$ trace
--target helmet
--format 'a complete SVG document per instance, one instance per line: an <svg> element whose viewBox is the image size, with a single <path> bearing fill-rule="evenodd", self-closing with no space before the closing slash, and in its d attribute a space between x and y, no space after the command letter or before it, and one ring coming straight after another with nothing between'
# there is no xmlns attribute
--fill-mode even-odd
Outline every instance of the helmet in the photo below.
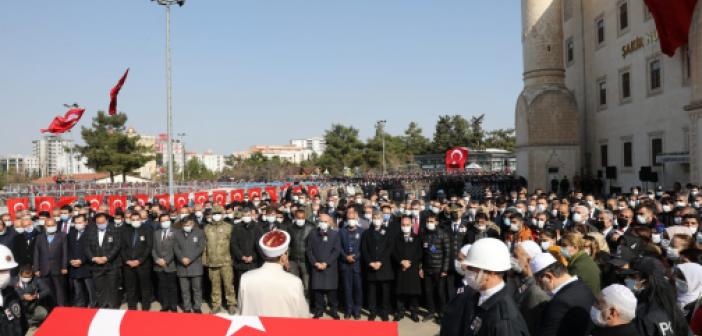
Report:
<svg viewBox="0 0 702 336"><path fill-rule="evenodd" d="M469 250L462 264L484 270L495 272L504 272L511 269L511 259L509 251L506 245L500 240L493 238L484 238L476 241Z"/></svg>
<svg viewBox="0 0 702 336"><path fill-rule="evenodd" d="M10 249L4 245L0 245L0 270L4 271L5 270L9 270L14 268L18 266Z"/></svg>

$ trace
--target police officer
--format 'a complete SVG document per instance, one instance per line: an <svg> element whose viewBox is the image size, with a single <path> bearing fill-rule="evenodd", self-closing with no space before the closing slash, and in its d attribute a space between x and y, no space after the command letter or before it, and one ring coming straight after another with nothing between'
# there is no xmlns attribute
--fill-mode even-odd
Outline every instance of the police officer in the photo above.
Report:
<svg viewBox="0 0 702 336"><path fill-rule="evenodd" d="M21 305L19 296L15 290L10 284L11 278L10 271L18 266L10 249L3 245L0 245L0 335L7 336L22 336L26 334L27 330L27 321Z"/></svg>
<svg viewBox="0 0 702 336"><path fill-rule="evenodd" d="M223 284L225 291L225 297L231 314L235 313L236 296L234 286L234 277L232 267L232 259L230 251L230 243L232 232L232 225L222 220L224 210L222 206L217 205L213 209L213 222L204 227L206 244L202 259L204 265L208 267L208 273L212 286L211 297L212 307L211 312L215 314L221 311L221 301L222 303L221 290Z"/></svg>

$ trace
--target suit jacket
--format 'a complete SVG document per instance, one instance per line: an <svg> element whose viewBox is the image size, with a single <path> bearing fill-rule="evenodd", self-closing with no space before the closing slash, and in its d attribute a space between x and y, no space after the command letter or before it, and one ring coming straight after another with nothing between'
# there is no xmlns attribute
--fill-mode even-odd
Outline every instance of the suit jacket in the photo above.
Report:
<svg viewBox="0 0 702 336"><path fill-rule="evenodd" d="M3 245L11 249L15 236L19 235L15 231L12 227L7 227L4 235L0 235L0 245Z"/></svg>
<svg viewBox="0 0 702 336"><path fill-rule="evenodd" d="M171 229L159 229L154 232L154 238L153 242L152 255L154 263L154 271L159 272L176 272L174 248L175 241L174 238L174 231ZM165 259L166 265L164 268L156 264L156 261L161 258ZM165 239L161 239L164 231L167 231Z"/></svg>
<svg viewBox="0 0 702 336"><path fill-rule="evenodd" d="M182 230L179 230L174 233L175 238L174 253L177 259L176 263L177 267L177 276L182 277L188 277L203 276L203 265L201 256L202 256L205 246L205 240L204 233L201 229L194 227L191 233L186 233ZM188 258L191 262L186 266L180 261L184 258Z"/></svg>
<svg viewBox="0 0 702 336"><path fill-rule="evenodd" d="M67 250L69 265L68 264L69 278L76 279L90 277L90 271L88 267L90 260L85 252L86 239L87 235L86 236L87 229L82 232L79 239L78 236L78 231L72 228L67 237ZM81 266L77 267L70 266L70 260L81 260Z"/></svg>
<svg viewBox="0 0 702 336"><path fill-rule="evenodd" d="M582 280L577 280L568 284L558 291L547 304L544 310L540 336L568 336L589 335L592 325L590 317L590 311L592 306L595 302L595 298L589 287Z"/></svg>
<svg viewBox="0 0 702 336"><path fill-rule="evenodd" d="M121 237L120 232L113 224L109 224L105 230L102 245L99 242L99 231L97 227L93 225L86 229L84 235L86 235L85 253L90 261L90 270L94 274L113 270L121 265L120 249L121 245L120 241ZM100 265L91 261L95 257L107 257L107 263Z"/></svg>
<svg viewBox="0 0 702 336"><path fill-rule="evenodd" d="M322 290L336 290L339 284L338 275L338 261L341 246L339 233L330 229L325 232L317 229L311 232L307 240L307 244L306 253L310 269L310 288ZM316 263L327 263L327 268L323 270L319 270L313 265Z"/></svg>
<svg viewBox="0 0 702 336"><path fill-rule="evenodd" d="M48 240L48 236L45 232L38 235L35 244L33 259L33 266L35 271L39 271L42 277L50 275L60 275L60 271L63 269L67 269L68 262L67 255L67 246L66 235L61 232L56 232L51 243Z"/></svg>
<svg viewBox="0 0 702 336"><path fill-rule="evenodd" d="M122 262L125 267L129 267L125 263L130 260L138 260L140 264L139 267L149 267L151 264L151 254L153 246L153 241L154 237L152 229L148 226L141 225L138 229L135 229L131 226L125 227L120 230L121 234L121 256Z"/></svg>
<svg viewBox="0 0 702 336"><path fill-rule="evenodd" d="M31 233L24 233L16 235L13 241L11 249L18 265L29 265L33 264L34 259L33 258L35 241L37 236L39 232L35 230Z"/></svg>

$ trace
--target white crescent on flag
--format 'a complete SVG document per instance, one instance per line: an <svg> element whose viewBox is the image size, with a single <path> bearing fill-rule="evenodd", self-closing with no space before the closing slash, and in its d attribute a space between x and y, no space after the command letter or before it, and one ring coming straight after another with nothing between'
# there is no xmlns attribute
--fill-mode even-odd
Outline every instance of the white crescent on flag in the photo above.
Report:
<svg viewBox="0 0 702 336"><path fill-rule="evenodd" d="M120 336L120 326L123 318L127 310L121 310L99 309L95 316L93 318L89 327L88 336Z"/></svg>
<svg viewBox="0 0 702 336"><path fill-rule="evenodd" d="M456 164L458 160L459 161L463 159L463 155L462 151L458 149L455 149L451 152L450 157L451 159L453 164ZM454 158L455 153L456 154L458 154L458 159Z"/></svg>
<svg viewBox="0 0 702 336"><path fill-rule="evenodd" d="M95 199L91 199L93 200L90 200L91 207L93 205L91 204L96 204L98 206L100 205L99 201Z"/></svg>
<svg viewBox="0 0 702 336"><path fill-rule="evenodd" d="M220 194L216 196L215 199L217 201L223 200L223 196Z"/></svg>
<svg viewBox="0 0 702 336"><path fill-rule="evenodd" d="M51 204L50 202L45 200L46 201L42 201L39 205L39 209L41 210L48 211L52 210L51 208ZM46 204L46 207L43 206Z"/></svg>
<svg viewBox="0 0 702 336"><path fill-rule="evenodd" d="M205 196L201 196L197 198L197 201L200 202L202 201L202 203L206 202L206 200L207 200Z"/></svg>
<svg viewBox="0 0 702 336"><path fill-rule="evenodd" d="M25 207L23 203L16 203L13 207L13 208L15 212L20 211L25 209Z"/></svg>
<svg viewBox="0 0 702 336"><path fill-rule="evenodd" d="M119 207L117 206L121 207L123 205L122 201L118 199L119 200L115 200L113 203L113 206L115 207Z"/></svg>

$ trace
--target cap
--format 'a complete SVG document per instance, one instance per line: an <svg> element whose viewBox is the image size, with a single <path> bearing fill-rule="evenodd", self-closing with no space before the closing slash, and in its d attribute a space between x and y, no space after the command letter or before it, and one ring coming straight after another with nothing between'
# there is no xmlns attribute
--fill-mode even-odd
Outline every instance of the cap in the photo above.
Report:
<svg viewBox="0 0 702 336"><path fill-rule="evenodd" d="M612 257L609 261L609 263L617 267L622 267L627 264L629 264L635 259L643 254L644 242L640 238L629 235L624 235L620 240L619 244L616 251Z"/></svg>
<svg viewBox="0 0 702 336"><path fill-rule="evenodd" d="M215 214L222 214L224 212L224 208L220 205L214 205L212 209L212 213Z"/></svg>
<svg viewBox="0 0 702 336"><path fill-rule="evenodd" d="M530 265L533 274L537 274L549 266L557 262L555 258L549 252L545 252L539 254L531 260Z"/></svg>
<svg viewBox="0 0 702 336"><path fill-rule="evenodd" d="M654 258L650 257L642 257L636 259L630 264L630 268L636 271L645 276L652 275L656 275L661 277L665 277L664 270L665 268L662 263L658 260Z"/></svg>
<svg viewBox="0 0 702 336"><path fill-rule="evenodd" d="M631 317L635 316L637 303L637 299L630 289L620 284L613 284L601 290L602 299L610 306L614 306L622 315Z"/></svg>
<svg viewBox="0 0 702 336"><path fill-rule="evenodd" d="M531 240L526 240L516 244L516 245L521 247L526 252L529 257L529 258L533 259L538 255L542 253L542 250L540 246L535 242Z"/></svg>
<svg viewBox="0 0 702 336"><path fill-rule="evenodd" d="M272 230L261 237L259 241L259 245L263 253L266 257L273 258L278 257L282 255L287 251L290 241L290 236L287 232L279 230Z"/></svg>

